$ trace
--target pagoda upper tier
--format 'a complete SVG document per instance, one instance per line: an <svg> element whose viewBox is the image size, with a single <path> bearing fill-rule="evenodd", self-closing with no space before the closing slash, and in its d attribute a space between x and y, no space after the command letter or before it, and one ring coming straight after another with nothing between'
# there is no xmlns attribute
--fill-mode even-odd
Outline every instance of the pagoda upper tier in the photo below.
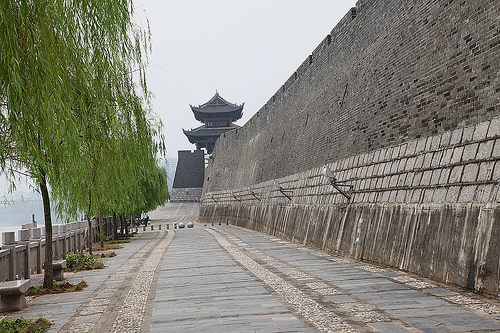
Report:
<svg viewBox="0 0 500 333"><path fill-rule="evenodd" d="M241 118L244 104L238 105L230 103L225 100L216 92L215 96L213 97L206 103L197 107L190 106L197 120L203 123L203 125L194 129L188 130L183 130L184 134L188 137L189 142L196 144L196 149L206 149L208 154L212 154L217 139L223 134L227 132L238 128L239 126L232 123Z"/></svg>
<svg viewBox="0 0 500 333"><path fill-rule="evenodd" d="M244 104L238 105L230 103L221 97L217 91L216 94L209 101L202 105L198 106L194 106L190 105L191 109L194 113L195 119L203 123L207 123L207 120L222 119L228 120L229 122L233 122L239 120L242 116L243 112L242 112Z"/></svg>

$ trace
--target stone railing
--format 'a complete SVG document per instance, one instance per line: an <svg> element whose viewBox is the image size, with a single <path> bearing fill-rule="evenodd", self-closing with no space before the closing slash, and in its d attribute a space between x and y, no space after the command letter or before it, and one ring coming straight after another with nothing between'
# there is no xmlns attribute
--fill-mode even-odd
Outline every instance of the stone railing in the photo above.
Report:
<svg viewBox="0 0 500 333"><path fill-rule="evenodd" d="M13 280L24 278L29 279L31 274L40 274L42 271L42 263L44 262L46 238L45 237L45 227L36 227L35 223L31 223L22 225L22 229L18 230L18 241L15 240L15 232L2 232L2 246L0 252L0 281ZM52 230L53 236L52 241L54 258L65 258L67 253L72 252L77 252L80 248L84 240L85 230L89 224L85 221L80 221L61 225L53 225ZM92 243L98 242L97 224L94 220L92 224Z"/></svg>

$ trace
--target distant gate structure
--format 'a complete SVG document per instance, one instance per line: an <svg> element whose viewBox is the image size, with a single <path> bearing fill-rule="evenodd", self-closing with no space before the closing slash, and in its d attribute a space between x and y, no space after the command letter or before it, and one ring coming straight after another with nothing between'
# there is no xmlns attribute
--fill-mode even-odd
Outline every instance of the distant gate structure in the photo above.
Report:
<svg viewBox="0 0 500 333"><path fill-rule="evenodd" d="M229 131L239 128L239 126L233 123L241 118L244 104L238 105L228 102L217 93L208 101L204 105L196 106L190 106L196 120L201 121L203 125L194 129L188 130L183 130L189 141L197 146L194 152L187 150L178 151L178 161L171 196L171 202L195 202L200 201L203 185L205 170L205 149L208 154L212 154L215 143L220 136Z"/></svg>
<svg viewBox="0 0 500 333"><path fill-rule="evenodd" d="M216 93L209 101L202 105L198 106L190 106L196 120L201 121L203 125L191 130L183 130L184 134L187 136L190 143L196 144L196 149L199 150L205 148L208 154L212 154L215 143L222 134L240 127L232 123L242 118L244 104L238 105L229 102L222 98L216 90Z"/></svg>

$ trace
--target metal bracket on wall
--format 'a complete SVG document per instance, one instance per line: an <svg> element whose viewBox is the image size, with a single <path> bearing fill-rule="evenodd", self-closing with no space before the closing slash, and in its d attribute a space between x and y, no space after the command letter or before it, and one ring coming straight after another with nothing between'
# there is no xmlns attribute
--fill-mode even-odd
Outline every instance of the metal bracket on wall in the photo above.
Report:
<svg viewBox="0 0 500 333"><path fill-rule="evenodd" d="M234 192L231 192L233 197L236 198L234 199L238 201L241 202L241 199L240 199L236 196Z"/></svg>
<svg viewBox="0 0 500 333"><path fill-rule="evenodd" d="M257 197L257 196L252 188L253 187L249 187L249 189L248 189L253 196L258 200L261 201L261 199Z"/></svg>
<svg viewBox="0 0 500 333"><path fill-rule="evenodd" d="M331 185L345 197L349 200L351 199L350 195L349 195L341 188L339 187L348 187L352 190L353 185L338 183L337 179L334 175L330 168L326 165L323 169L323 175L329 179L330 185Z"/></svg>
<svg viewBox="0 0 500 333"><path fill-rule="evenodd" d="M274 184L280 192L282 194L290 200L292 200L292 199L287 193L293 194L293 191L288 190L284 190L277 180L274 180Z"/></svg>

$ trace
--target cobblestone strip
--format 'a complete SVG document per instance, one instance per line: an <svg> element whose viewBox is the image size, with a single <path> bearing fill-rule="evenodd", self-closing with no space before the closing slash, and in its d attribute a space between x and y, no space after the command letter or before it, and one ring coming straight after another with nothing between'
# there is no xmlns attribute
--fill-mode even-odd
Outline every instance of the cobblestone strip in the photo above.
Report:
<svg viewBox="0 0 500 333"><path fill-rule="evenodd" d="M142 327L146 306L146 304L156 269L165 251L173 237L174 232L169 232L167 237L159 244L155 248L146 261L141 269L138 273L136 278L113 324L112 332L140 332Z"/></svg>
<svg viewBox="0 0 500 333"><path fill-rule="evenodd" d="M246 255L235 246L228 241L220 234L210 229L207 229L215 238L220 245L238 262L254 274L277 293L278 296L288 302L292 307L321 332L357 332L339 318L340 317L327 309L294 286L268 270Z"/></svg>
<svg viewBox="0 0 500 333"><path fill-rule="evenodd" d="M498 322L500 321L500 302L496 300L484 300L476 298L475 295L463 296L464 295L450 296L444 296L436 295L431 291L435 288L439 288L440 286L415 277L410 276L406 273L393 269L386 269L368 265L351 265L351 268L366 271L375 275L406 286L410 288L437 299L443 300L453 305L464 308L484 318ZM249 230L253 233L269 240L316 256L328 260L337 264L356 264L360 262L352 259L339 257L311 249L268 235L263 235L255 231ZM268 263L278 268L286 267L286 265L277 261ZM248 249L248 245L237 238L234 239L236 243ZM393 272L399 275L391 278L383 274L389 272Z"/></svg>
<svg viewBox="0 0 500 333"><path fill-rule="evenodd" d="M177 208L173 215L173 216L177 216L180 210L183 205L183 203L179 203Z"/></svg>
<svg viewBox="0 0 500 333"><path fill-rule="evenodd" d="M309 296L309 298L316 300L325 308L339 316L345 322L353 328L363 331L373 331L373 328L367 324L378 322L393 322L405 327L407 331L414 332L421 332L421 331L373 305L368 303L359 297L319 277L301 270L279 259L276 259L264 252L245 242L227 230L217 230L237 246L251 253L257 263L262 265L270 271L283 279ZM343 258L334 258L324 253L299 246L292 243L284 242L279 242L290 247L334 262L342 265L348 263L353 263L353 261L343 260ZM320 296L330 296L332 295L346 295L352 300L345 303L334 302ZM320 282L307 282L310 278ZM278 270L283 267L286 270ZM277 241L275 238L271 241Z"/></svg>
<svg viewBox="0 0 500 333"><path fill-rule="evenodd" d="M137 258L145 255L157 241L159 239L160 233L156 239L139 249L131 258L126 261L106 278L87 299L80 307L78 310L61 329L62 332L68 331L70 332L85 333L95 331L98 320L91 322L79 322L87 316L98 315L105 313L112 299L99 299L98 297L103 294L110 293L116 293L119 289L117 282L121 282L119 284L124 285L130 273L137 269L140 265L141 261Z"/></svg>

